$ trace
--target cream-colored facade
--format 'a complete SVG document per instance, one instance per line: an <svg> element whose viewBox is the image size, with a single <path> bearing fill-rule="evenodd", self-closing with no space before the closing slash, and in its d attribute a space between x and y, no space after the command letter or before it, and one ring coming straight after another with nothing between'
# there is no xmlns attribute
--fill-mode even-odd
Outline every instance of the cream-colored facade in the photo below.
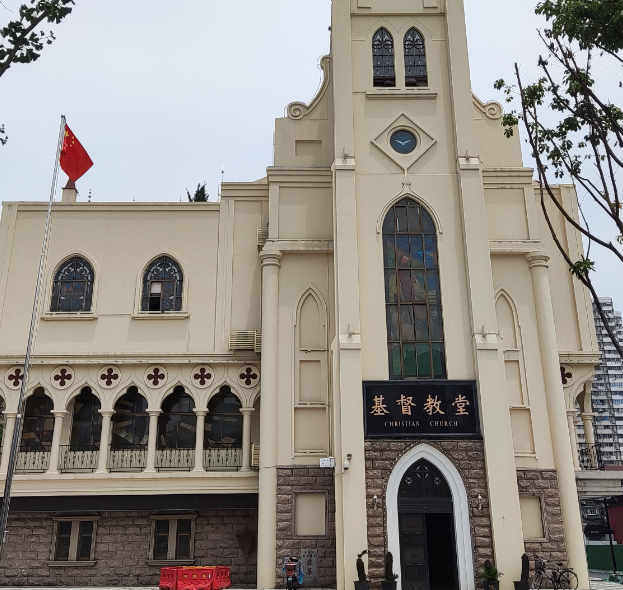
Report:
<svg viewBox="0 0 623 590"><path fill-rule="evenodd" d="M51 238L43 289L43 305L28 393L41 389L53 401L53 433L26 470L26 449L14 486L15 498L25 498L21 512L64 512L49 497L80 498L75 509L112 514L107 497L122 497L119 510L140 510L128 497L186 495L202 501L153 505L158 514L194 508L195 554L203 511L243 511L257 527L257 588L273 588L281 582L278 565L289 551L314 550L316 583L348 589L356 578L355 556L368 547L371 580L377 584L386 548L394 553L400 588L436 589L432 564L424 586L409 580L399 497L408 470L421 459L444 475L451 499L454 587L473 590L475 570L488 558L504 573L500 587L509 590L519 575L523 550L566 561L577 573L583 590L588 579L576 484L579 462L575 436L576 402L590 431L590 384L599 359L589 295L571 275L548 232L531 170L523 166L518 137L504 138L499 104L482 102L471 92L463 7L461 0L333 0L331 52L320 61L324 84L310 103L293 103L276 123L274 165L256 183L225 183L219 203L75 203L70 189L54 207ZM364 432L362 384L390 380L383 234L386 217L404 198L428 212L436 229L446 380L477 383L479 436L413 436L370 438ZM46 210L42 203L4 202L0 230L0 390L7 409L1 468L5 472L19 389L15 371L23 360ZM80 313L50 312L55 272L74 256L89 262L94 276L91 308ZM177 457L156 435L165 400L178 386L192 399L194 449ZM239 447L221 464L207 441L211 402L225 387L237 398L241 415ZM143 305L145 271L157 257L174 259L184 275L179 310L148 312ZM149 430L133 464L112 439L119 400L134 386L146 401ZM87 386L100 401L101 440L81 458L86 469L69 468L76 398ZM426 54L427 82L406 86L403 38L414 28L422 35ZM395 85L375 86L372 47L381 27L393 38ZM549 208L570 258L580 259L581 238ZM155 542L147 537L148 550L134 549L146 576L156 576ZM418 145L411 153L398 153L391 144L395 131L409 132ZM91 583L106 579L95 536ZM576 197L573 186L559 186L558 197L574 208ZM404 380L417 400L424 380ZM318 467L321 459L335 457L335 469ZM176 561L170 537L168 564ZM208 542L218 545L218 525ZM198 554L185 561L208 563ZM50 568L60 566L51 553Z"/></svg>

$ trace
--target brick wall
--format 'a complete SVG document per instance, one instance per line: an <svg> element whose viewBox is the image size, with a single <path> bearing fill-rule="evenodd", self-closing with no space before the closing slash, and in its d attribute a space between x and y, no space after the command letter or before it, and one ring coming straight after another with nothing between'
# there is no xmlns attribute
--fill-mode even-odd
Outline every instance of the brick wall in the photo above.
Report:
<svg viewBox="0 0 623 590"><path fill-rule="evenodd" d="M529 494L539 496L541 500L541 506L543 518L545 541L526 541L525 546L526 553L531 557L535 554L547 560L566 563L567 557L564 536L564 525L562 517L557 476L555 470L540 470L521 468L517 470L518 487L520 494Z"/></svg>
<svg viewBox="0 0 623 590"><path fill-rule="evenodd" d="M277 574L277 587L284 587L283 562L289 551L294 555L300 555L301 549L313 549L317 550L318 568L318 586L323 587L335 588L336 584L335 502L334 479L334 470L312 466L279 466L277 470L277 562L276 566ZM297 538L294 534L294 494L298 492L309 492L311 491L327 492L328 501L328 528L326 537L321 539L313 538Z"/></svg>
<svg viewBox="0 0 623 590"><path fill-rule="evenodd" d="M471 512L470 517L475 569L479 570L486 559L493 560L493 548L483 445L482 441L437 441L425 440L411 441L367 440L365 444L366 454L366 474L368 529L369 575L373 587L378 588L383 575L384 559L387 547L385 513L386 515L385 501L386 487L392 471L402 456L412 448L424 443L439 450L454 464L461 476L466 488ZM482 496L482 509L478 509L478 495ZM373 505L373 497L377 495L377 509Z"/></svg>
<svg viewBox="0 0 623 590"><path fill-rule="evenodd" d="M52 515L48 513L24 513L11 515L9 522L9 542L3 550L0 562L0 586L157 586L159 578L159 567L146 565L150 543L151 525L150 512L102 512L98 521L95 550L96 565L92 567L49 567L45 562L50 559L53 529ZM256 559L255 552L249 559L240 548L236 533L248 526L257 527L257 510L215 510L198 512L195 524L195 565L219 565L230 566L234 585L256 585Z"/></svg>

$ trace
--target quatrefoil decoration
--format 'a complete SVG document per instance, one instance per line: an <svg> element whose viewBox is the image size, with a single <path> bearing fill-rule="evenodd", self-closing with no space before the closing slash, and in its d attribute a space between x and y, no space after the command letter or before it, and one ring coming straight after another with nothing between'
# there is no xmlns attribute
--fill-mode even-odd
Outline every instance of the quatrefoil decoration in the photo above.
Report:
<svg viewBox="0 0 623 590"><path fill-rule="evenodd" d="M75 373L71 367L64 366L62 367L58 367L53 371L52 376L51 382L53 386L59 389L65 389L71 385L74 381Z"/></svg>
<svg viewBox="0 0 623 590"><path fill-rule="evenodd" d="M562 384L565 386L571 385L574 376L573 374L573 370L569 367L565 365L560 366Z"/></svg>
<svg viewBox="0 0 623 590"><path fill-rule="evenodd" d="M145 374L145 382L149 387L156 388L162 387L166 383L167 379L167 371L163 366L159 365L154 365L147 370Z"/></svg>
<svg viewBox="0 0 623 590"><path fill-rule="evenodd" d="M22 366L15 366L8 370L5 376L5 382L7 386L11 389L20 389L22 384L23 377L24 375Z"/></svg>
<svg viewBox="0 0 623 590"><path fill-rule="evenodd" d="M193 369L191 375L193 383L197 388L207 388L212 382L214 378L214 372L210 366L206 365L199 365Z"/></svg>
<svg viewBox="0 0 623 590"><path fill-rule="evenodd" d="M256 386L259 381L259 370L255 366L251 365L245 365L238 370L238 381L242 387L248 388L252 388Z"/></svg>
<svg viewBox="0 0 623 590"><path fill-rule="evenodd" d="M108 389L112 388L119 384L121 379L121 373L117 366L110 365L102 368L99 373L98 378L98 384L102 387Z"/></svg>

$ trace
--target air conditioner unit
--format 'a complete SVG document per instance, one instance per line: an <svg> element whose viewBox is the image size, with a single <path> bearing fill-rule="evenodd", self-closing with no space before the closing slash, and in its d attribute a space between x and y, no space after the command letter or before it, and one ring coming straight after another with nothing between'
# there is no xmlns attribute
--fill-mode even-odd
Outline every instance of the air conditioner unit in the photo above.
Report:
<svg viewBox="0 0 623 590"><path fill-rule="evenodd" d="M259 468L259 455L260 447L259 443L252 443L251 448L251 466L257 468Z"/></svg>
<svg viewBox="0 0 623 590"><path fill-rule="evenodd" d="M261 353L261 333L257 331L230 331L229 342L229 350L252 350L257 353Z"/></svg>
<svg viewBox="0 0 623 590"><path fill-rule="evenodd" d="M257 230L257 245L260 249L265 245L267 240L268 240L268 227L258 227Z"/></svg>

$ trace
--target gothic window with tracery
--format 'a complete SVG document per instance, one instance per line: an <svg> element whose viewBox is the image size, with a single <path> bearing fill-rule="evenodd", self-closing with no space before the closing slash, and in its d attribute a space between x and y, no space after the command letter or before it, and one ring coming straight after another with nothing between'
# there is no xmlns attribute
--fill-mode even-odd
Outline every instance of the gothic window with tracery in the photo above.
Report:
<svg viewBox="0 0 623 590"><path fill-rule="evenodd" d="M183 273L179 263L167 256L161 256L151 262L144 274L141 310L147 312L166 312L181 311L182 304Z"/></svg>
<svg viewBox="0 0 623 590"><path fill-rule="evenodd" d="M417 379L446 378L446 367L439 273L436 229L430 214L414 200L406 198L394 204L388 212L383 225L383 235L386 301L386 314L390 379Z"/></svg>
<svg viewBox="0 0 623 590"><path fill-rule="evenodd" d="M372 41L373 59L373 79L374 87L395 87L394 43L391 34L384 28L380 28L375 34Z"/></svg>
<svg viewBox="0 0 623 590"><path fill-rule="evenodd" d="M74 256L63 263L57 271L54 278L50 312L56 312L75 313L91 311L94 275L93 269L89 262L82 257Z"/></svg>
<svg viewBox="0 0 623 590"><path fill-rule="evenodd" d="M405 83L406 87L419 87L428 85L425 46L423 37L417 29L413 28L406 33L404 40L405 74Z"/></svg>
<svg viewBox="0 0 623 590"><path fill-rule="evenodd" d="M27 398L25 406L21 444L21 451L50 451L54 425L54 417L52 413L54 406L52 399L46 394L43 388L37 388L33 394Z"/></svg>

